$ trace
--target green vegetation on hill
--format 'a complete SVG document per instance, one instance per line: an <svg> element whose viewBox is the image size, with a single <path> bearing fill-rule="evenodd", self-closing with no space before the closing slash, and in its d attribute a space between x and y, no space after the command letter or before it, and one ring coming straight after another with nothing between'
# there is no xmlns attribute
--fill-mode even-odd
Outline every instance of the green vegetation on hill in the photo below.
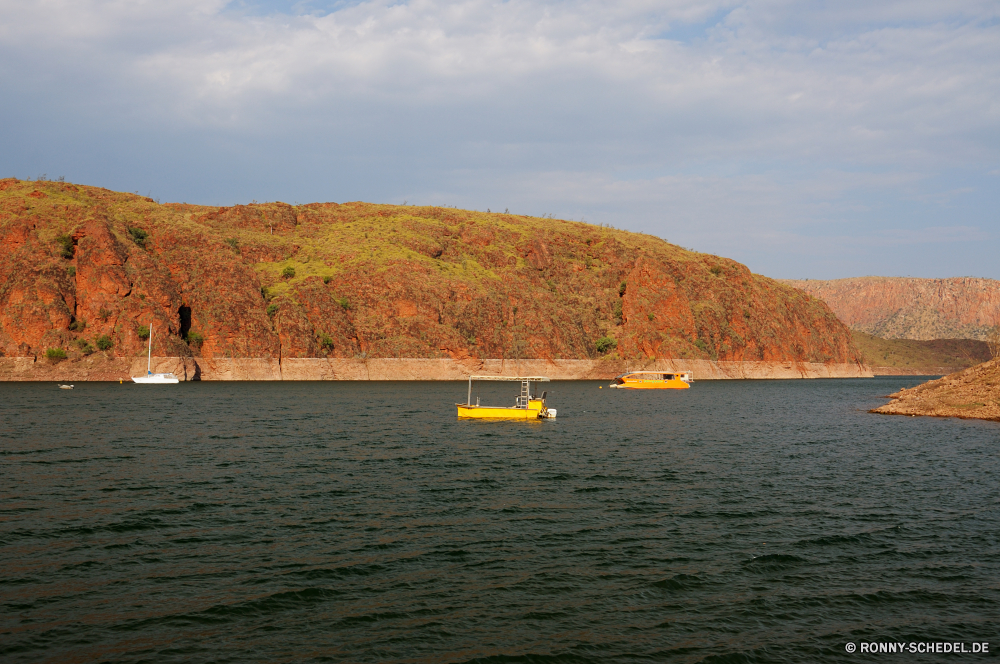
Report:
<svg viewBox="0 0 1000 664"><path fill-rule="evenodd" d="M864 357L866 364L875 367L889 367L914 370L927 369L929 373L937 373L937 369L945 368L958 369L972 366L989 360L991 356L987 343L982 341L966 339L911 340L901 339L883 339L858 331L852 331L854 343Z"/></svg>

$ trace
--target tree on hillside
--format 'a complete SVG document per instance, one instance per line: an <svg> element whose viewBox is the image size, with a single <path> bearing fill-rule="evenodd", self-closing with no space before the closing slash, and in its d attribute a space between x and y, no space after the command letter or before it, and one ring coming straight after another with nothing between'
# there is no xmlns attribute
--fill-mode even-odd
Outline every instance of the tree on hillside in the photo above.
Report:
<svg viewBox="0 0 1000 664"><path fill-rule="evenodd" d="M994 360L1000 357L1000 315L998 315L995 323L987 336L987 342L991 356Z"/></svg>

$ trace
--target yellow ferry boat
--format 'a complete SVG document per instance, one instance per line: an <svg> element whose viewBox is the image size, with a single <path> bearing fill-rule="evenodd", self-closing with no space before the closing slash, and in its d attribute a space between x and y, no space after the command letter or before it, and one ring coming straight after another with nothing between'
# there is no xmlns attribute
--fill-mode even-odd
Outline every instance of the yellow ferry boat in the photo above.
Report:
<svg viewBox="0 0 1000 664"><path fill-rule="evenodd" d="M555 418L557 410L546 408L545 399L547 392L543 392L540 396L531 394L531 382L548 382L549 378L541 376L521 377L487 376L469 376L467 404L456 403L458 418L499 419L522 419L529 420L545 418ZM471 403L472 389L472 384L474 380L521 382L521 394L517 396L514 407L506 407L484 406L480 405L478 396L476 405Z"/></svg>
<svg viewBox="0 0 1000 664"><path fill-rule="evenodd" d="M634 371L616 377L610 387L615 388L648 389L688 389L693 381L691 372Z"/></svg>

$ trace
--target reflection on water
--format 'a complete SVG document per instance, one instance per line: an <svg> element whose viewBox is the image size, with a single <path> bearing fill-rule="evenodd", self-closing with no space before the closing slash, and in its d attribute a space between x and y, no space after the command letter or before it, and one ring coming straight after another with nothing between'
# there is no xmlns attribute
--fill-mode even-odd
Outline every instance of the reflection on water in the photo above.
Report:
<svg viewBox="0 0 1000 664"><path fill-rule="evenodd" d="M467 383L273 383L160 386L84 384L65 392L50 384L0 384L0 556L0 658L9 661L390 661L459 662L508 656L513 661L724 661L795 662L854 658L843 651L847 641L997 641L1000 424L878 416L865 413L887 393L920 380L899 377L868 380L697 382L691 390L648 392L601 389L596 382L554 382L544 386L560 418L539 423L458 421L453 404L466 398ZM506 390L481 391L484 404L509 405L517 388Z"/></svg>

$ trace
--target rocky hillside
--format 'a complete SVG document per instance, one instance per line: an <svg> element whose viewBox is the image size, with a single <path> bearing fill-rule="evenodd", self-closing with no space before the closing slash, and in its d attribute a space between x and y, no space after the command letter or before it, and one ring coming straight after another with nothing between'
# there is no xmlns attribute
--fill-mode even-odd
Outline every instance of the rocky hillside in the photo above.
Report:
<svg viewBox="0 0 1000 664"><path fill-rule="evenodd" d="M61 182L32 182L0 179L0 352L8 356L80 357L96 352L123 357L144 355L149 324L154 325L153 355L217 358L396 357L427 358L651 358L855 362L859 359L848 330L822 302L725 258L686 251L655 237L567 221L433 207L325 203L293 206L275 202L222 208L160 203L139 196Z"/></svg>
<svg viewBox="0 0 1000 664"><path fill-rule="evenodd" d="M889 339L970 339L985 340L991 328L1000 322L1000 281L967 277L940 279L861 277L828 281L806 280L782 280L786 284L796 287L826 302L842 321L852 328L874 336Z"/></svg>

